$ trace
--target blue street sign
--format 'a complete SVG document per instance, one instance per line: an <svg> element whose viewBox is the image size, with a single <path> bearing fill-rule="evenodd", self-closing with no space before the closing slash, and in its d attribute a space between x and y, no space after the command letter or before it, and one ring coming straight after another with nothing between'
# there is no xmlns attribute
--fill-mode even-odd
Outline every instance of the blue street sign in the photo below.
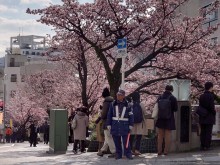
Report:
<svg viewBox="0 0 220 165"><path fill-rule="evenodd" d="M117 48L120 49L126 49L127 47L127 39L125 38L121 39L118 39L118 41Z"/></svg>

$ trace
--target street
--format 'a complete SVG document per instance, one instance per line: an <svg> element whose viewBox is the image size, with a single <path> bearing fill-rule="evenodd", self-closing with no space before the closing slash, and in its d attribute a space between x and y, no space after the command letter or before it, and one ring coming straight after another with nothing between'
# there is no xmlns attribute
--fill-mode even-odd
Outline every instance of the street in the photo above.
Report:
<svg viewBox="0 0 220 165"><path fill-rule="evenodd" d="M181 153L172 153L169 155L164 157L162 156L158 157L157 154L144 154L140 157L136 157L132 160L125 160L127 159L118 160L107 158L107 154L103 157L99 157L94 153L87 153L74 155L71 151L73 146L69 146L67 153L62 155L47 154L46 151L48 151L49 146L41 143L36 147L29 147L28 141L23 143L7 144L0 144L0 165L113 165L111 164L120 165L129 165L133 164L138 165L186 165L201 164L220 165L220 147L213 150L204 152L197 151L193 152Z"/></svg>

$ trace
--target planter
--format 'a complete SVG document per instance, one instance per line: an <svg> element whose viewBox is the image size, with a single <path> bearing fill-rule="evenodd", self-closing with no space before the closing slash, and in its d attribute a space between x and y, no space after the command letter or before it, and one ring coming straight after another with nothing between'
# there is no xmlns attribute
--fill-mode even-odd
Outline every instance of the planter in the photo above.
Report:
<svg viewBox="0 0 220 165"><path fill-rule="evenodd" d="M89 144L87 152L98 152L99 146L99 142L97 141L90 141Z"/></svg>
<svg viewBox="0 0 220 165"><path fill-rule="evenodd" d="M157 139L155 138L145 138L147 139L142 139L141 142L140 152L143 153L157 153ZM98 152L99 144L99 142L97 141L90 141L89 144L87 152Z"/></svg>
<svg viewBox="0 0 220 165"><path fill-rule="evenodd" d="M146 139L142 139L141 142L140 152L143 153L157 153L157 138L150 138L148 139L147 137Z"/></svg>

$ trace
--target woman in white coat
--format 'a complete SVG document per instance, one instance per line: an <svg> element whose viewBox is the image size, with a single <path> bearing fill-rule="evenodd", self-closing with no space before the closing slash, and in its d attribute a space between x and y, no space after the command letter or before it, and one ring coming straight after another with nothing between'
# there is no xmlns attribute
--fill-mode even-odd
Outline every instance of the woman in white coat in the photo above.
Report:
<svg viewBox="0 0 220 165"><path fill-rule="evenodd" d="M89 121L88 116L86 114L87 109L84 107L77 109L77 113L74 118L72 122L72 126L74 130L74 144L73 151L76 155L77 151L77 147L79 142L80 144L80 149L82 153L85 152L85 148L86 132L86 128L88 127Z"/></svg>

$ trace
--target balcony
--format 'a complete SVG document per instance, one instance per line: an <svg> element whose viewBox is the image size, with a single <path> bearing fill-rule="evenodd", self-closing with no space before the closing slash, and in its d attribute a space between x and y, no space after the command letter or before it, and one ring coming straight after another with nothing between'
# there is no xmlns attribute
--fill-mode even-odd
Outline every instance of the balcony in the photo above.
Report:
<svg viewBox="0 0 220 165"><path fill-rule="evenodd" d="M8 66L9 67L17 67L24 66L24 62L10 62Z"/></svg>

